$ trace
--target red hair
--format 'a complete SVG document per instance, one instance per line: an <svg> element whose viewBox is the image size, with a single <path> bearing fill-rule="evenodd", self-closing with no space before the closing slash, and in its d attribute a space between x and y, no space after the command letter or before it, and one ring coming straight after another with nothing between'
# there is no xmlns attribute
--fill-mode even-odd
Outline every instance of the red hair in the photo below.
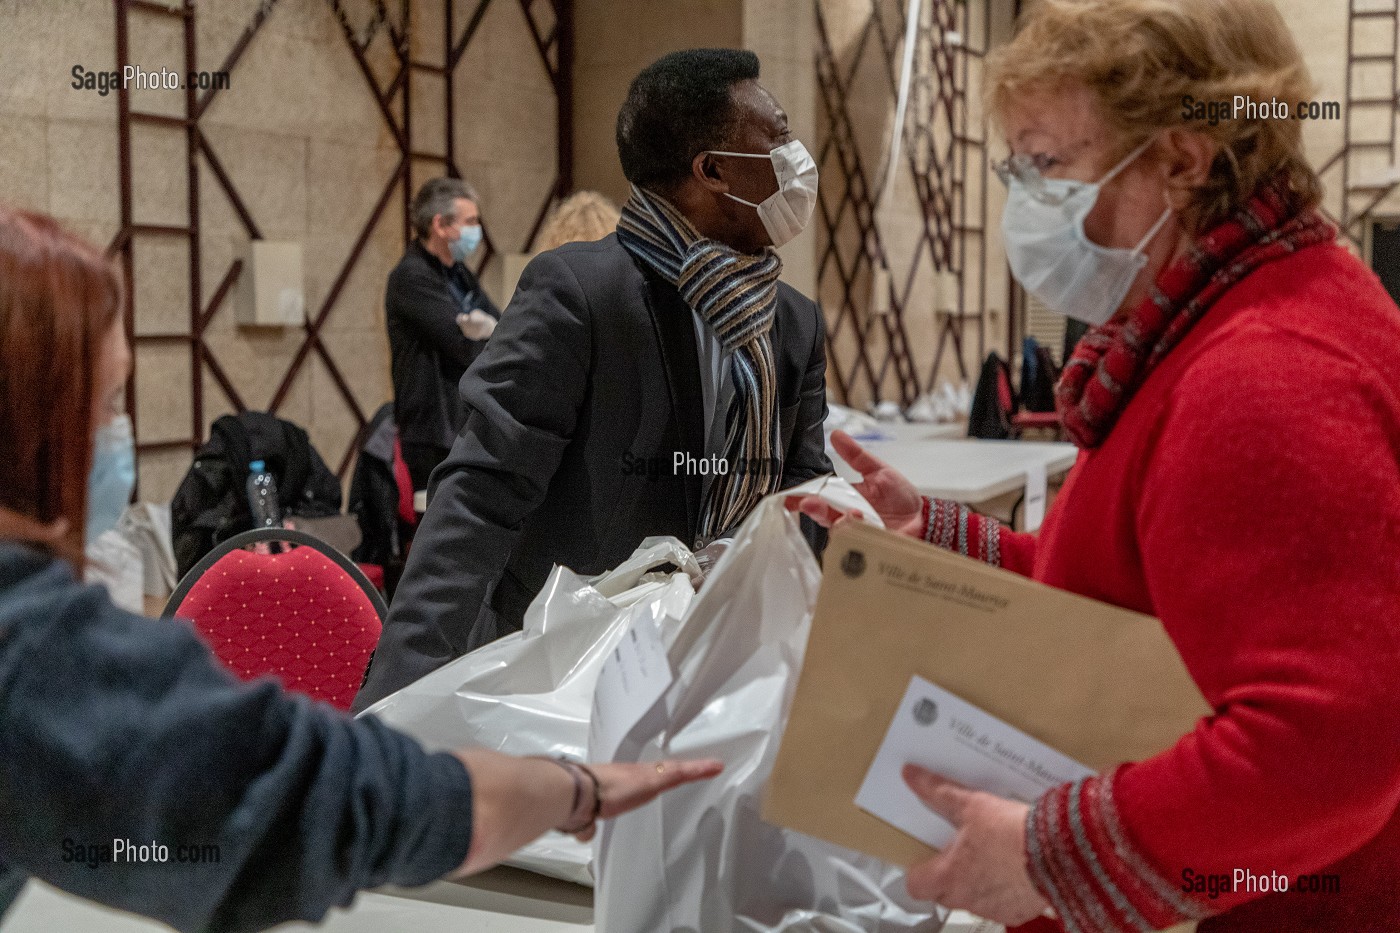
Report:
<svg viewBox="0 0 1400 933"><path fill-rule="evenodd" d="M88 476L91 466L96 374L105 344L122 310L122 290L115 270L96 247L66 230L47 215L0 208L0 464L4 464L4 479L0 483L0 537L37 543L81 566L86 513Z"/></svg>

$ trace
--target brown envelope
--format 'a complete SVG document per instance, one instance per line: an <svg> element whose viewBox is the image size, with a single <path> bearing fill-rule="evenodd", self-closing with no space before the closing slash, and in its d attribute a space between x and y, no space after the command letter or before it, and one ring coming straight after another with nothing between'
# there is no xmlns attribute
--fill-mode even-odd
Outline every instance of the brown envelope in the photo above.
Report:
<svg viewBox="0 0 1400 933"><path fill-rule="evenodd" d="M1167 749L1211 712L1161 625L1156 619L1039 584L1026 578L866 524L849 522L835 529L823 561L825 570L801 676L762 810L766 820L903 866L927 857L934 850L857 807L854 799L913 674L923 677L1097 771Z"/></svg>

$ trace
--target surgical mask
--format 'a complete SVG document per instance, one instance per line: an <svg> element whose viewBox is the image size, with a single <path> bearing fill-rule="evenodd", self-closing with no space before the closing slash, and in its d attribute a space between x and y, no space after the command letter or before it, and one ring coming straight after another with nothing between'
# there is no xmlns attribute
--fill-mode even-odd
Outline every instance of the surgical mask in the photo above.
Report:
<svg viewBox="0 0 1400 933"><path fill-rule="evenodd" d="M1010 270L1021 285L1053 311L1097 327L1111 319L1148 261L1144 250L1173 213L1169 206L1133 249L1104 247L1089 240L1084 231L1084 220L1093 209L1102 187L1146 149L1151 140L1136 148L1096 183L1044 178L1008 167L1011 160L996 167L1010 191L1001 224Z"/></svg>
<svg viewBox="0 0 1400 933"><path fill-rule="evenodd" d="M129 502L135 482L135 460L132 427L129 417L123 413L97 431L94 438L93 460L88 481L88 498L85 536L86 544L91 545L102 533L115 528Z"/></svg>
<svg viewBox="0 0 1400 933"><path fill-rule="evenodd" d="M457 238L449 242L449 248L454 261L463 262L473 254L480 244L482 237L482 229L479 224L463 225Z"/></svg>
<svg viewBox="0 0 1400 933"><path fill-rule="evenodd" d="M816 206L818 179L818 170L815 162L801 141L795 140L771 150L767 155L710 150L710 154L752 158L766 158L771 160L779 186L777 191L760 203L753 203L727 192L726 196L740 203L757 209L759 216L775 247L781 247L801 233L809 221Z"/></svg>

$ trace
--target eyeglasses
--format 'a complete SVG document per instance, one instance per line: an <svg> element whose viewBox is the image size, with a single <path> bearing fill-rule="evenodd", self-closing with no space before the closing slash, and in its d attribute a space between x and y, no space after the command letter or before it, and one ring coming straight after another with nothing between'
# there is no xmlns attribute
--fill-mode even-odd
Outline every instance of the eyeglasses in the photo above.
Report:
<svg viewBox="0 0 1400 933"><path fill-rule="evenodd" d="M1059 206L1069 197L1071 192L1055 190L1049 187L1043 172L1061 161L1048 154L1037 154L1015 153L1002 160L991 160L990 167L1000 180L1009 187L1013 178L1025 188L1032 199L1048 205Z"/></svg>

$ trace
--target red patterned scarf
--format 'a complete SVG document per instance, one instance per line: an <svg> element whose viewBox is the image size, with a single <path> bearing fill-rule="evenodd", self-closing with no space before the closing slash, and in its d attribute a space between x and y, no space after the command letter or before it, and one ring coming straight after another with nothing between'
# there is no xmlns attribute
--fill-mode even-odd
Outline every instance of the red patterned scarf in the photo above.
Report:
<svg viewBox="0 0 1400 933"><path fill-rule="evenodd" d="M1151 295L1132 311L1084 334L1066 364L1056 391L1057 409L1068 436L1083 449L1100 446L1143 381L1225 291L1262 265L1313 244L1333 240L1337 230L1314 209L1303 209L1281 177L1262 186L1232 217L1199 237L1188 252L1160 272Z"/></svg>

